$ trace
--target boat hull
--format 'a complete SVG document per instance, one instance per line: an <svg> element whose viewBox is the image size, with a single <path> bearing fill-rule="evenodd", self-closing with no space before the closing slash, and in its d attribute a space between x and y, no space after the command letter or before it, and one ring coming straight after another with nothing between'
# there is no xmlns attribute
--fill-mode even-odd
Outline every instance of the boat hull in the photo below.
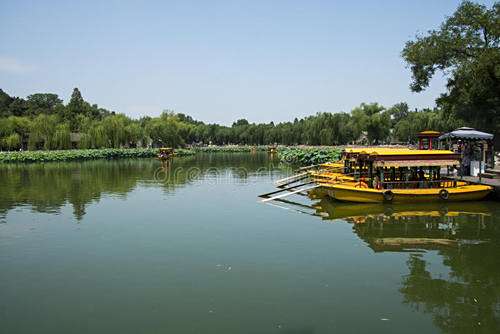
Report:
<svg viewBox="0 0 500 334"><path fill-rule="evenodd" d="M329 196L337 200L341 201L363 203L381 203L385 202L398 203L432 202L439 201L444 202L451 201L455 202L466 201L475 201L480 200L487 196L492 190L490 186L476 185L468 185L451 188L409 189L392 189L390 196L383 194L389 190L380 190L365 188L356 188L355 186L338 184L339 185L324 185ZM440 192L444 189L448 192L445 200Z"/></svg>

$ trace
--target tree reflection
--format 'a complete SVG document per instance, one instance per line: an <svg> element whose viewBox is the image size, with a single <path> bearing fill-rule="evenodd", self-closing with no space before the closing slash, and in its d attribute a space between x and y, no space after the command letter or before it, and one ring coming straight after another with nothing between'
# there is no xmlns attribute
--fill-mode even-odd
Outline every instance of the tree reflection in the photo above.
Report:
<svg viewBox="0 0 500 334"><path fill-rule="evenodd" d="M353 230L375 252L395 251L400 252L410 252L407 264L410 273L403 276L400 291L403 296L404 303L418 311L431 314L435 323L444 333L500 333L500 209L497 203L482 203L429 204L404 206L362 205L357 208L351 205L336 203L323 199L315 208L326 219L341 219L353 223ZM438 253L443 263L451 271L445 277L432 272L432 267L427 263L423 254L430 251Z"/></svg>
<svg viewBox="0 0 500 334"><path fill-rule="evenodd" d="M244 181L252 174L261 170L263 165L273 169L266 153L248 154L230 153L232 154L214 153L178 158L174 158L171 165L164 167L157 159L102 160L79 162L35 164L0 165L0 218L5 217L8 211L19 206L28 205L37 212L57 212L68 203L73 207L73 213L76 220L81 220L85 215L87 206L94 201L99 201L103 195L110 194L124 197L139 185L146 187L161 187L164 191L169 192L213 174L223 178Z"/></svg>
<svg viewBox="0 0 500 334"><path fill-rule="evenodd" d="M477 265L468 267L466 259L482 262L484 258L495 257L499 249L495 249L496 253L488 253L491 249L481 249L485 247L491 248L491 244L482 244L480 245L467 245L443 255L444 263L450 266L451 274L448 279L433 277L424 260L417 255L411 255L407 262L410 273L403 278L401 292L404 297L404 302L410 305L415 309L432 314L435 324L445 332L450 333L500 333L500 312L498 260L495 267L486 268Z"/></svg>

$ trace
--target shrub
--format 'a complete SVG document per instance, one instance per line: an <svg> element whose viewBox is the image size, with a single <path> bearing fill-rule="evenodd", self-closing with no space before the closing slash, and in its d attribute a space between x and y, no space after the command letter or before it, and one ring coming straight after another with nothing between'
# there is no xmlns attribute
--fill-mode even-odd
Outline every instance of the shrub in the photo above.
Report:
<svg viewBox="0 0 500 334"><path fill-rule="evenodd" d="M339 160L341 151L339 148L331 147L294 147L292 148L282 148L278 150L279 157L282 162L301 165L304 166L308 165L312 165Z"/></svg>

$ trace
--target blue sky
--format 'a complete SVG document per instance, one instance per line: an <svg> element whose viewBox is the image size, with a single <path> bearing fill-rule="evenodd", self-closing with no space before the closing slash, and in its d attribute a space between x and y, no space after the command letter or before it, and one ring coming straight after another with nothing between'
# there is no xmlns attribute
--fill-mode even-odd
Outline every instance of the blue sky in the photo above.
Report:
<svg viewBox="0 0 500 334"><path fill-rule="evenodd" d="M426 92L416 94L409 91L410 74L400 56L404 43L417 33L438 27L446 15L451 15L460 2L451 0L323 1L105 1L22 1L0 0L0 87L10 94L23 97L36 92L54 92L67 101L74 87L79 87L86 101L135 117L160 114L163 109L171 109L204 121L228 124L242 117L254 122L285 121L323 111L348 111L363 102L378 102L387 106L406 100L412 108L433 107L435 98L444 90L444 78L437 77ZM494 1L481 1L489 6Z"/></svg>

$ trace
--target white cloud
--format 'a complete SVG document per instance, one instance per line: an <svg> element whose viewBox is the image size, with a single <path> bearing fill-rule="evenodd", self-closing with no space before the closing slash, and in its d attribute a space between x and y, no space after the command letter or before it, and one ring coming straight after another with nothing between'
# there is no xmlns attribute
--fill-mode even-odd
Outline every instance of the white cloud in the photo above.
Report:
<svg viewBox="0 0 500 334"><path fill-rule="evenodd" d="M34 66L22 63L17 60L13 58L6 57L0 56L0 72L3 72L17 74L21 74L33 71L34 70Z"/></svg>

